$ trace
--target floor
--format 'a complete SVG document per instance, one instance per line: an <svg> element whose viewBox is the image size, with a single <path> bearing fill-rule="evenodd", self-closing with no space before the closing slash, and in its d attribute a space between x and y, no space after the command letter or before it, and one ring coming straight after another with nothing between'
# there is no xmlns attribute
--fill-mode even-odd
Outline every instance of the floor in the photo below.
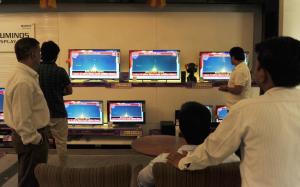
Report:
<svg viewBox="0 0 300 187"><path fill-rule="evenodd" d="M110 164L123 163L130 163L133 167L140 164L145 165L149 162L152 158L138 153L131 149L68 149L69 158L68 163L68 167L99 167ZM5 187L17 187L17 156L14 152L14 150L10 148L6 149L0 148L0 186ZM58 161L56 155L55 149L49 149L49 155L48 164L57 165Z"/></svg>

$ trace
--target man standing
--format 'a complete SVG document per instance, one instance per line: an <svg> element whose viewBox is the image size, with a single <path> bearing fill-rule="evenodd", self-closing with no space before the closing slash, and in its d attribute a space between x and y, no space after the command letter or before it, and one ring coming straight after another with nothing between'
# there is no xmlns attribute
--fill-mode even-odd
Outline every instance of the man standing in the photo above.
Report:
<svg viewBox="0 0 300 187"><path fill-rule="evenodd" d="M230 79L227 85L220 86L219 89L221 91L227 92L226 106L229 108L234 104L241 100L249 97L249 93L251 88L251 75L248 66L244 63L245 59L245 54L243 49L239 47L232 47L230 51L231 62L235 67L230 76Z"/></svg>
<svg viewBox="0 0 300 187"><path fill-rule="evenodd" d="M50 112L50 129L51 133L55 140L59 161L60 166L66 166L67 162L67 140L68 134L67 119L67 113L64 104L63 96L72 94L72 88L70 80L68 75L64 68L57 66L55 62L56 62L60 50L58 45L52 41L47 41L42 44L41 49L41 56L42 62L38 70L39 74L39 79L40 85L46 99Z"/></svg>
<svg viewBox="0 0 300 187"><path fill-rule="evenodd" d="M294 187L299 186L300 182L299 174L300 168L298 163L300 163L300 158L298 154L300 151L299 141L300 143L300 90L296 88L300 83L300 41L294 39L289 37L277 37L257 44L255 49L258 55L258 63L256 69L256 78L259 85L265 94L251 99L246 99L232 106L231 111L218 128L200 145L192 152L185 155L174 153L170 154L168 158L170 163L181 169L194 170L204 168L211 165L217 165L241 145L241 157L240 170L243 187L280 187L285 186Z"/></svg>
<svg viewBox="0 0 300 187"><path fill-rule="evenodd" d="M38 73L36 72L40 63L40 50L39 43L36 39L30 38L22 38L15 43L15 51L18 62L15 72L12 75L7 81L4 99L4 116L6 124L13 129L12 137L18 156L18 187L35 187L39 185L34 175L34 169L37 164L47 162L48 154L47 126L49 122L49 112L46 101L38 83Z"/></svg>

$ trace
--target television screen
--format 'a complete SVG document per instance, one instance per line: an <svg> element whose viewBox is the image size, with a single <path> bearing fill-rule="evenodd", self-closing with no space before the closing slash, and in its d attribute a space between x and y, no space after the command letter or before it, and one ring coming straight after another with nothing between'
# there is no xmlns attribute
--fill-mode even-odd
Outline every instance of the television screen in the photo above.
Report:
<svg viewBox="0 0 300 187"><path fill-rule="evenodd" d="M108 121L111 122L118 124L141 124L145 123L145 101L108 101L107 103Z"/></svg>
<svg viewBox="0 0 300 187"><path fill-rule="evenodd" d="M227 116L229 111L227 107L225 106L216 106L216 122L220 122Z"/></svg>
<svg viewBox="0 0 300 187"><path fill-rule="evenodd" d="M101 101L85 100L68 100L70 101L65 101L65 107L67 111L68 119L68 124L72 124L93 125L99 125L103 124L103 116L102 103Z"/></svg>
<svg viewBox="0 0 300 187"><path fill-rule="evenodd" d="M120 52L120 49L70 49L69 52L70 66L69 73L71 79L119 79Z"/></svg>
<svg viewBox="0 0 300 187"><path fill-rule="evenodd" d="M4 95L4 88L0 88L0 121L3 121L4 119L3 109Z"/></svg>
<svg viewBox="0 0 300 187"><path fill-rule="evenodd" d="M229 52L200 52L200 60L199 64L200 70L200 78L201 76L203 80L229 80L230 76L230 74L235 66L231 64L231 58ZM245 63L249 63L247 61L247 53L245 53Z"/></svg>
<svg viewBox="0 0 300 187"><path fill-rule="evenodd" d="M179 56L180 50L131 50L129 54L130 69L129 75L130 73L130 79L139 80L180 80L180 67Z"/></svg>

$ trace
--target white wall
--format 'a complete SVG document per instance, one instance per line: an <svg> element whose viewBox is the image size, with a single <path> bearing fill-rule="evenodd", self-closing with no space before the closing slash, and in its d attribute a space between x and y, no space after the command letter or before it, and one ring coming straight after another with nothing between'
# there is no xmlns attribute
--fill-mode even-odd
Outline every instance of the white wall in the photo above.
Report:
<svg viewBox="0 0 300 187"><path fill-rule="evenodd" d="M281 25L282 35L289 36L293 37L299 40L300 40L300 26L299 22L300 14L300 1L298 0L282 0L280 1L281 5L281 15L282 21Z"/></svg>
<svg viewBox="0 0 300 187"><path fill-rule="evenodd" d="M41 42L48 40L56 41L60 45L61 51L58 61L59 65L67 68L66 60L68 56L68 49L73 48L117 48L121 49L121 71L128 71L128 50L133 49L181 49L181 68L184 69L184 64L192 62L198 63L199 51L221 50L220 51L228 50L233 46L241 46L252 55L253 41L253 13L249 12L71 12L49 12L41 13L0 13L0 22L25 23L34 23L36 28L36 38ZM174 120L174 111L179 108L182 103L189 100L199 101L205 104L224 104L224 97L216 88L212 89L189 89L180 87L168 88L143 88L119 89L112 89L101 87L76 87L72 96L67 97L67 99L97 99L101 100L134 99L146 99L147 124L144 128L158 128L161 120ZM16 62L14 53L0 53L0 85L3 86L6 78L10 73L6 68L1 68L8 64L13 66Z"/></svg>

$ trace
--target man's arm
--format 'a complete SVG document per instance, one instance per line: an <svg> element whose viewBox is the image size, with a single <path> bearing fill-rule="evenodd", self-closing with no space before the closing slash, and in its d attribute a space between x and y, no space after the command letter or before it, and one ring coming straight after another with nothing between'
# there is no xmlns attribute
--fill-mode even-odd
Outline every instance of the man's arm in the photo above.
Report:
<svg viewBox="0 0 300 187"><path fill-rule="evenodd" d="M159 162L163 162L163 163L167 162L167 159L168 153L163 153L157 156L157 157L150 161L150 163L139 172L137 180L138 186L139 187L154 187L154 178L152 170L154 164Z"/></svg>
<svg viewBox="0 0 300 187"><path fill-rule="evenodd" d="M33 101L33 95L32 90L28 84L24 83L20 84L18 84L14 90L12 97L12 107L13 119L15 126L15 130L17 134L21 137L23 144L27 144L31 143L34 144L38 144L42 140L42 136L37 132L37 130L32 123L32 117L33 109L32 111Z"/></svg>
<svg viewBox="0 0 300 187"><path fill-rule="evenodd" d="M219 89L221 91L227 92L231 93L235 95L240 95L242 92L244 88L245 87L240 85L236 85L233 87L229 87L226 85L222 85L224 86L220 86Z"/></svg>

